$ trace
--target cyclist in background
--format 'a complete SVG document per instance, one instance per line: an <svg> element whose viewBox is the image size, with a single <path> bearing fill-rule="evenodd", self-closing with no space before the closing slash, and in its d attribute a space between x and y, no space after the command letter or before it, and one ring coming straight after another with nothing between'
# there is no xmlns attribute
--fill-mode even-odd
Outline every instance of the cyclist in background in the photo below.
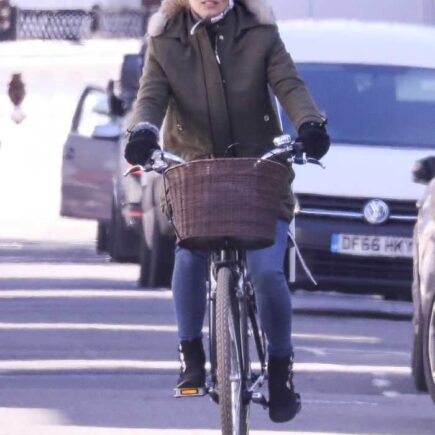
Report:
<svg viewBox="0 0 435 435"><path fill-rule="evenodd" d="M150 20L148 28L148 50L137 99L134 106L125 157L132 164L144 164L158 145L160 130L164 119L163 143L166 150L189 160L226 156L229 144L239 144L235 148L238 157L251 157L259 155L272 146L273 138L282 134L279 121L269 91L269 86L278 98L296 128L307 155L319 159L328 151L330 142L325 127L325 122L308 92L282 42L270 7L265 0L163 0L160 9ZM291 300L283 268L287 239L287 229L293 214L293 197L291 191L283 202L280 218L277 224L275 244L269 248L247 252L247 264L255 290L260 317L268 341L269 403L269 416L275 423L291 420L301 408L300 397L293 386L293 350L291 340ZM206 308L206 253L187 250L177 246L172 284L180 343L179 347L182 366L176 388L196 387L203 388L205 383L205 355L202 343L202 329ZM295 174L289 169L289 184Z"/></svg>

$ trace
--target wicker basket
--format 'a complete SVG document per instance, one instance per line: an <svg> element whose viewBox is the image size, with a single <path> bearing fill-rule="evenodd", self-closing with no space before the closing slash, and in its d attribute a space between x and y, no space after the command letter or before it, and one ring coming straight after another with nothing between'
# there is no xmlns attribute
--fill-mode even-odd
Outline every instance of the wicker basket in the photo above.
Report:
<svg viewBox="0 0 435 435"><path fill-rule="evenodd" d="M259 161L254 158L224 158L220 159L199 160L172 167L165 174L173 215L174 226L180 246L192 249L219 249L225 247L233 247L251 249L257 249L269 246L274 243L276 223L282 202L288 192L289 172L284 165L269 161Z"/></svg>

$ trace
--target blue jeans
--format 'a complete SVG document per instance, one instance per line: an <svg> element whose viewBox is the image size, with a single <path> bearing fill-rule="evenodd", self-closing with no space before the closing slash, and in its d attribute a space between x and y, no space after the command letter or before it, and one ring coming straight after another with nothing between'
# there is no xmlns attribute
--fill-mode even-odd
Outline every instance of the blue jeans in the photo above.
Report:
<svg viewBox="0 0 435 435"><path fill-rule="evenodd" d="M279 219L276 228L275 244L270 247L264 249L248 251L246 255L248 271L254 286L260 318L267 337L269 354L277 357L286 356L292 352L291 335L291 304L290 295L283 268L287 241L288 222ZM191 340L202 336L202 328L206 309L207 297L206 291L207 253L200 251L193 251L176 246L175 261L172 285L179 336L180 340Z"/></svg>

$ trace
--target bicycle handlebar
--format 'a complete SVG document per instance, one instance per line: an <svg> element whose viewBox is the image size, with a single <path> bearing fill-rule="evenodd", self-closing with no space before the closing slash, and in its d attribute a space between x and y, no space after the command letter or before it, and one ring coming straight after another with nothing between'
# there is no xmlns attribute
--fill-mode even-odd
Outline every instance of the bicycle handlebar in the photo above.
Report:
<svg viewBox="0 0 435 435"><path fill-rule="evenodd" d="M128 169L123 175L126 176L138 171L147 172L154 171L158 173L163 173L169 166L168 162L172 162L182 164L187 162L180 157L176 155L166 151L159 150L155 150L152 154L150 160L144 165L135 165Z"/></svg>
<svg viewBox="0 0 435 435"><path fill-rule="evenodd" d="M318 160L307 156L303 149L304 147L302 142L293 142L290 135L283 135L274 139L273 142L275 148L258 158L258 162L278 157L283 158L289 162L295 164L303 165L308 163L317 165L325 169L325 166ZM169 162L172 162L182 164L187 162L180 157L167 151L155 150L150 159L145 165L135 165L128 169L123 176L127 176L134 172L141 171L145 172L154 171L158 173L163 173L169 166Z"/></svg>

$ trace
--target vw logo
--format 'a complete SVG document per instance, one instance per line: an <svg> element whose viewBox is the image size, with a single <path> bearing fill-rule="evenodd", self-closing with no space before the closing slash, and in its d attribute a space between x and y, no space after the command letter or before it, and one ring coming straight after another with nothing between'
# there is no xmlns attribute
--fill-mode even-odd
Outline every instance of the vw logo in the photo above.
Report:
<svg viewBox="0 0 435 435"><path fill-rule="evenodd" d="M389 215L389 208L387 204L383 201L379 199L373 199L368 202L364 207L363 211L364 217L368 223L373 224L379 224L384 223L388 219Z"/></svg>

